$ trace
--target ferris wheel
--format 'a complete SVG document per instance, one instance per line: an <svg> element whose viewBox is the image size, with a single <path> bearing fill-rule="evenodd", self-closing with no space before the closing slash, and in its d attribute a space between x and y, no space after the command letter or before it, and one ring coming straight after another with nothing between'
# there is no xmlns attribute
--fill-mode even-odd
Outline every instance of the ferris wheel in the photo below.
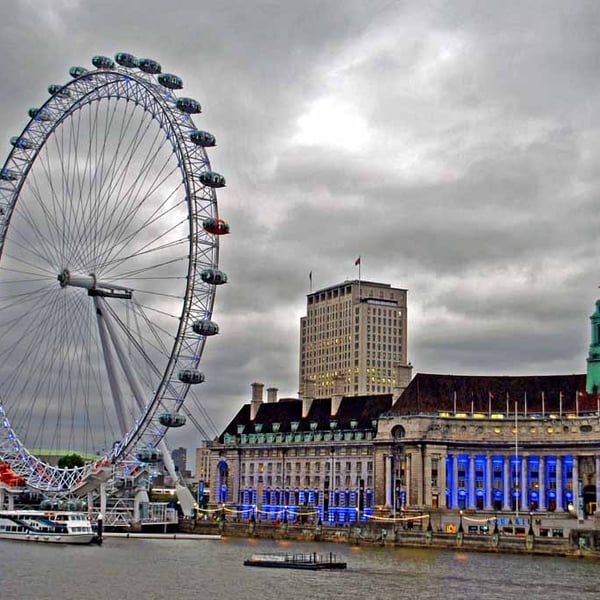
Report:
<svg viewBox="0 0 600 600"><path fill-rule="evenodd" d="M114 59L95 55L92 68L72 67L68 83L49 85L49 97L41 106L29 109L29 120L20 134L10 139L12 147L0 172L0 461L9 473L27 486L47 492L70 492L80 488L104 466L123 460L145 463L158 459L166 430L185 424L184 401L190 387L205 381L199 365L206 339L220 331L212 316L216 286L226 283L227 275L218 269L219 236L229 232L229 225L218 216L216 189L225 185L223 176L211 170L206 148L216 145L215 136L196 127L191 116L202 112L198 100L175 95L184 86L180 77L164 72L157 61L119 52ZM84 466L62 469L56 466L56 456L74 452L84 458Z"/></svg>

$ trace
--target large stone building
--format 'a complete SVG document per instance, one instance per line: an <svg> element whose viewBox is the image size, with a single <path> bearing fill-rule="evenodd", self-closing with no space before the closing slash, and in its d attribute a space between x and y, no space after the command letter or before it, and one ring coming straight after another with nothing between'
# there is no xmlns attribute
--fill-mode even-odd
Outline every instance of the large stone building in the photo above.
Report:
<svg viewBox="0 0 600 600"><path fill-rule="evenodd" d="M335 395L329 399L277 399L273 393L266 403L262 398L262 384L253 384L253 401L243 406L216 443L212 443L213 498L238 508L247 517L250 510L265 518L279 518L284 510L292 515L306 510L324 521L342 523L376 514L399 514L403 511L479 512L484 520L492 515L517 513L572 514L583 518L595 512L600 481L600 422L597 396L585 393L586 375L512 377L418 374L400 398L392 406L392 395L352 396Z"/></svg>
<svg viewBox="0 0 600 600"><path fill-rule="evenodd" d="M378 498L386 503L401 506L496 512L542 512L579 511L580 516L592 514L596 507L596 495L600 474L600 422L596 397L585 392L586 375L523 377L482 377L418 374L393 408L379 419L376 442L387 449L387 460L380 483L384 496Z"/></svg>
<svg viewBox="0 0 600 600"><path fill-rule="evenodd" d="M332 398L316 399L309 388L303 399L278 399L274 387L268 390L267 402L263 400L263 385L255 382L252 386L252 401L241 408L217 442L210 444L213 455L211 497L219 503L227 503L239 509L246 518L252 511L260 518L281 518L286 511L292 519L299 511L309 518L341 523L356 520L358 512L371 514L375 505L375 445L378 417L392 407L392 394L363 397L335 394Z"/></svg>
<svg viewBox="0 0 600 600"><path fill-rule="evenodd" d="M340 386L343 394L347 396L399 393L410 381L411 369L407 362L407 292L403 289L393 288L388 284L354 280L319 290L307 296L307 315L301 318L299 380L300 396L304 395L306 383L314 381L314 394L316 398L330 398Z"/></svg>
<svg viewBox="0 0 600 600"><path fill-rule="evenodd" d="M397 400L390 394L356 396L344 394L340 379L330 398L318 398L310 378L301 399L277 399L277 390L269 389L267 402L263 401L263 385L254 383L251 403L244 405L212 447L213 497L240 509L246 517L252 510L264 518L279 518L283 514L311 514L327 522L348 522L377 513L397 515L409 510L438 514L442 523L444 514L479 514L479 523L494 518L521 525L534 514L549 519L576 517L579 523L596 512L600 473L600 300L593 315L587 375L521 376L472 376L417 374Z"/></svg>

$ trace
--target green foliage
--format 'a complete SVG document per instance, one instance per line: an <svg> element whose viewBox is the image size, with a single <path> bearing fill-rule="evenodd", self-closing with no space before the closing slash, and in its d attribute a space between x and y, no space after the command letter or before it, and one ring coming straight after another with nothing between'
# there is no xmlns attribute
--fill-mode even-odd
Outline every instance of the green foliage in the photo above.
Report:
<svg viewBox="0 0 600 600"><path fill-rule="evenodd" d="M80 467L84 465L84 460L81 455L74 453L70 453L72 454L67 454L59 459L58 463L58 467L63 468L71 468Z"/></svg>

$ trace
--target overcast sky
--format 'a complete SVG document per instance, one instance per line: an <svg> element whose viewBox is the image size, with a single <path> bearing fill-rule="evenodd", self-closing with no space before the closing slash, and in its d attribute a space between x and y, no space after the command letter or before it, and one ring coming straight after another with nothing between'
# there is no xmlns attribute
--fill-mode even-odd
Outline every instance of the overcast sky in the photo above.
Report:
<svg viewBox="0 0 600 600"><path fill-rule="evenodd" d="M201 365L207 379L200 392L201 402L220 431L249 398L251 381L279 388L279 396L297 397L299 319L304 314L311 270L314 290L357 277L356 256L362 256L362 278L409 289L409 358L417 372L465 374L556 374L584 372L589 340L589 319L599 293L600 87L600 4L596 1L426 1L352 0L291 2L239 0L217 1L3 0L0 27L0 132L7 156L10 136L19 133L27 121L26 110L47 100L47 84L66 82L71 65L90 66L91 56L125 51L153 58L185 81L183 94L198 98L204 109L195 124L216 134L218 147L210 150L211 167L227 177L227 187L218 193L219 212L231 225L232 234L222 239L220 265L231 281L217 291L214 317L222 333L208 341ZM199 435L190 427L171 442L193 447Z"/></svg>

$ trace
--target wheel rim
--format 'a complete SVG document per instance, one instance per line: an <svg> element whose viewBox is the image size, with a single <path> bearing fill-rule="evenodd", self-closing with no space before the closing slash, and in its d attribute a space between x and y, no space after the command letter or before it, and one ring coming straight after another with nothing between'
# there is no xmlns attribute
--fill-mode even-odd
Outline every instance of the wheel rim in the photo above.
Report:
<svg viewBox="0 0 600 600"><path fill-rule="evenodd" d="M215 190L198 182L198 174L211 168L204 148L189 141L195 127L190 116L176 107L177 98L151 75L117 67L82 74L53 95L24 129L3 167L4 178L0 183L0 330L4 342L0 357L1 410L0 451L13 470L38 489L69 490L81 485L102 464L129 456L139 447L155 447L166 431L156 418L158 411L179 411L190 385L177 379L178 369L197 369L206 339L192 332L191 320L212 317L215 287L200 280L199 273L218 265L218 237L202 230L202 220L218 216ZM77 451L87 459L84 468L60 470L38 458L39 451ZM104 334L119 341L125 361L113 350L111 370L99 326L99 313L113 324ZM121 389L121 403L115 402L115 386Z"/></svg>

